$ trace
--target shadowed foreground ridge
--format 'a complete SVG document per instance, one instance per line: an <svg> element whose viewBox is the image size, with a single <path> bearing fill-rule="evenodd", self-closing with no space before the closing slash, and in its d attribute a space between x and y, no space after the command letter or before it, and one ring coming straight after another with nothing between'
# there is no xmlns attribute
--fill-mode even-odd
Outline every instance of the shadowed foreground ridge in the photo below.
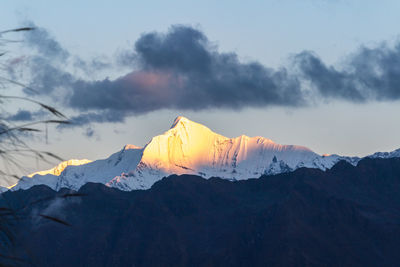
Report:
<svg viewBox="0 0 400 267"><path fill-rule="evenodd" d="M208 180L195 176L185 175L168 177L156 182L150 190L125 192L98 184L87 184L78 191L86 196L76 199L59 199L57 195L65 194L65 189L57 193L44 186L37 186L25 191L7 192L3 195L17 208L45 196L55 199L45 203L39 202L29 209L29 213L44 213L59 217L73 226L67 227L47 220L24 220L15 225L16 243L13 255L24 258L38 266L202 266L210 265L235 266L396 266L400 260L400 158L387 159L362 159L356 167L342 161L326 172L315 169L300 168L294 172L235 182L214 178Z"/></svg>

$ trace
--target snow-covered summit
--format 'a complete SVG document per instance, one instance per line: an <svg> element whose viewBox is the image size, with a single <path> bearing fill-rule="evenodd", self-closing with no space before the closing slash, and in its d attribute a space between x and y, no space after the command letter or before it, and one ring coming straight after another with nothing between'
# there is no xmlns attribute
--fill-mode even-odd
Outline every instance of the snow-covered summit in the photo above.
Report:
<svg viewBox="0 0 400 267"><path fill-rule="evenodd" d="M154 137L149 144L147 144L143 152L141 163L146 165L148 168L161 170L166 173L189 173L206 176L220 176L225 178L238 179L252 177L263 174L267 163L271 163L274 156L285 161L292 169L300 162L307 159L318 157L318 155L306 147L289 145L282 145L274 143L272 140L261 137L249 137L244 135L234 138L228 138L215 133L208 128L183 117L178 117L172 125L171 129L161 135Z"/></svg>
<svg viewBox="0 0 400 267"><path fill-rule="evenodd" d="M32 177L28 176L23 178L13 189L28 188L36 184L45 184L57 190L63 187L78 189L87 182L98 182L124 190L143 189L149 188L157 181L170 174L193 174L208 178L215 176L232 180L238 180L258 177L264 174L273 174L291 171L301 167L318 168L324 170L331 167L337 162L344 159L353 164L357 164L359 158L342 157L337 155L319 155L306 147L294 145L284 145L278 144L269 139L262 137L249 137L244 135L234 138L225 137L214 132L205 126L180 116L174 120L170 129L160 135L153 137L149 143L143 148L132 145L127 145L120 151L103 160L88 161L83 164L66 164L62 170L55 172L35 173Z"/></svg>

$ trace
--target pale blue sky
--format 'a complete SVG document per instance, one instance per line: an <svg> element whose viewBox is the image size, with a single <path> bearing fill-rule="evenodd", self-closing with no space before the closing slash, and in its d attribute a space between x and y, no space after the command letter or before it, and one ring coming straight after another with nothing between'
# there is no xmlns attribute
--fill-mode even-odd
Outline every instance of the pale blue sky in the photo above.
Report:
<svg viewBox="0 0 400 267"><path fill-rule="evenodd" d="M396 39L398 35L397 25L400 21L398 14L400 7L400 1L346 0L286 0L252 1L245 3L241 1L101 1L49 1L44 0L28 1L9 1L5 0L0 12L4 28L10 28L27 19L33 21L38 25L50 30L63 45L80 53L100 53L111 54L117 49L133 43L143 32L156 31L164 31L172 24L188 24L200 27L210 39L217 42L223 51L236 51L243 59L254 59L270 66L280 65L288 55L305 50L315 51L328 62L336 62L343 55L352 51L362 44L369 44Z"/></svg>
<svg viewBox="0 0 400 267"><path fill-rule="evenodd" d="M355 51L362 45L373 47L384 41L392 43L399 39L400 12L400 1L344 0L215 1L48 1L41 0L30 1L3 0L0 15L3 29L13 28L28 20L46 29L69 51L82 57L101 55L112 57L120 50L130 48L143 32L157 31L164 32L173 24L191 25L199 29L224 52L235 52L243 62L258 61L268 67L278 67L286 64L289 57L304 50L312 51L319 55L325 63L339 66L347 56ZM170 110L156 111L148 114L130 118L123 124L94 125L96 133L94 138L88 138L81 134L85 129L68 130L62 133L52 132L49 146L40 141L35 146L57 152L65 158L103 158L118 150L127 142L142 146L153 136L167 130L175 117L180 114L202 123L219 133L232 137L242 134L264 136L279 143L304 145L319 153L332 153L361 156L378 151L389 151L400 147L399 101L361 104L346 103L338 100L328 103L320 103L313 107L301 108L247 108L238 112L217 109L194 112ZM123 75L117 71L113 75Z"/></svg>

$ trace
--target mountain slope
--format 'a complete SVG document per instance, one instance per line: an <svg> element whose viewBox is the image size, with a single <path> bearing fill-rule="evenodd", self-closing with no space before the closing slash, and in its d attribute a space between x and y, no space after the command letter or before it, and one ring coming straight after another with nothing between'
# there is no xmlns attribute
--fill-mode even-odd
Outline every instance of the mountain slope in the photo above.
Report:
<svg viewBox="0 0 400 267"><path fill-rule="evenodd" d="M121 173L128 172L136 167L140 160L143 149L130 145L126 145L122 150L110 156L109 158L79 165L69 165L58 175L51 174L41 175L36 174L31 177L23 177L12 189L14 190L30 188L34 185L44 184L53 189L59 190L61 188L78 189L88 182L92 182L107 183L110 179L110 177L114 177L121 174Z"/></svg>
<svg viewBox="0 0 400 267"><path fill-rule="evenodd" d="M173 175L155 183L151 189L125 192L97 184L87 184L79 190L80 198L65 198L66 190L55 192L44 186L37 186L25 191L9 192L4 196L15 208L28 206L27 214L44 214L62 219L72 225L68 227L43 219L19 221L15 229L15 257L31 258L33 266L226 266L397 266L400 259L398 251L400 244L400 158L376 159L365 158L356 166L341 161L328 171L301 168L293 172L243 181L229 182L220 178L203 179L198 176L185 175L179 176ZM36 200L44 198L51 199L46 202ZM29 203L39 203L33 206Z"/></svg>
<svg viewBox="0 0 400 267"><path fill-rule="evenodd" d="M374 158L391 158L400 157L400 149L395 150L390 152L377 152L367 157Z"/></svg>
<svg viewBox="0 0 400 267"><path fill-rule="evenodd" d="M208 178L215 176L232 180L240 180L260 176L264 174L273 174L291 171L301 167L318 168L324 170L331 167L338 161L344 159L355 165L359 159L334 155L328 156L321 156L303 146L287 145L280 145L267 138L259 137L249 137L244 135L234 138L228 138L215 133L206 127L183 117L177 117L170 129L163 134L155 137L142 149L128 144L124 149L104 160L100 160L78 166L67 166L58 176L53 174L35 175L31 178L25 177L16 185L15 189L21 188L25 189L37 184L45 184L56 190L64 187L77 190L87 182L98 182L124 190L147 189L163 177L172 174L193 174Z"/></svg>
<svg viewBox="0 0 400 267"><path fill-rule="evenodd" d="M86 164L92 162L91 160L83 159L82 160L76 159L70 159L72 160L64 161L62 162L53 168L48 170L43 171L39 171L28 175L28 177L32 177L36 175L44 176L45 175L49 174L53 175L58 176L62 173L67 166L77 166Z"/></svg>

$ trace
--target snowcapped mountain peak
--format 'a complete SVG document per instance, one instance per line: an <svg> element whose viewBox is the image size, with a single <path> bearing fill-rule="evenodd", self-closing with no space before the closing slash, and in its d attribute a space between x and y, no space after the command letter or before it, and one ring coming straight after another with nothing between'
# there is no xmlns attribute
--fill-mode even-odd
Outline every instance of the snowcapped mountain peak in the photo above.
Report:
<svg viewBox="0 0 400 267"><path fill-rule="evenodd" d="M142 147L139 147L135 145L130 144L126 144L123 148L123 150L139 149L142 149Z"/></svg>
<svg viewBox="0 0 400 267"><path fill-rule="evenodd" d="M96 182L119 188L123 190L148 189L157 181L171 174L193 174L208 178L213 176L233 180L238 180L259 177L264 174L274 174L292 171L300 167L317 168L324 170L330 168L340 160L345 160L352 164L356 165L360 159L326 154L322 156L303 146L291 145L281 145L261 136L251 137L244 135L233 138L229 138L218 134L201 124L192 121L179 115L174 121L170 129L160 135L154 137L143 147L127 144L119 151L104 159L91 162L75 162L63 163L52 171L38 172L31 177L23 177L13 190L21 188L25 189L37 184L45 184L57 190L64 187L76 190L88 182ZM389 153L374 154L375 157L387 157L400 156L400 150Z"/></svg>
<svg viewBox="0 0 400 267"><path fill-rule="evenodd" d="M270 174L292 170L300 166L324 168L331 165L327 159L320 165L316 166L313 159L322 157L305 147L290 145L281 145L263 137L250 137L243 135L233 138L225 137L214 132L205 126L180 116L174 120L170 129L163 134L155 137L144 147L142 157L136 169L128 175L118 176L108 184L123 189L138 187L136 181L157 180L161 176L172 174L194 174L208 178L214 176L230 179L246 179L252 177L258 177L266 173ZM146 188L148 186L142 183L140 187ZM274 157L279 163L273 162Z"/></svg>
<svg viewBox="0 0 400 267"><path fill-rule="evenodd" d="M178 174L190 172L200 166L209 164L210 156L210 152L215 143L221 142L227 139L227 138L213 132L208 128L200 124L194 122L186 118L179 116L175 120L170 129L163 134L155 137L145 146L141 163L153 169L158 169L167 173L176 173Z"/></svg>
<svg viewBox="0 0 400 267"><path fill-rule="evenodd" d="M179 127L181 124L186 123L195 123L186 118L182 116L177 116L179 117L176 117L173 123L170 128L171 129L177 127Z"/></svg>
<svg viewBox="0 0 400 267"><path fill-rule="evenodd" d="M169 130L163 134L171 135L169 134L175 135L179 133L179 134L188 135L198 135L197 133L203 135L207 134L205 135L216 134L213 132L207 127L199 123L194 122L182 116L178 116L174 121Z"/></svg>

